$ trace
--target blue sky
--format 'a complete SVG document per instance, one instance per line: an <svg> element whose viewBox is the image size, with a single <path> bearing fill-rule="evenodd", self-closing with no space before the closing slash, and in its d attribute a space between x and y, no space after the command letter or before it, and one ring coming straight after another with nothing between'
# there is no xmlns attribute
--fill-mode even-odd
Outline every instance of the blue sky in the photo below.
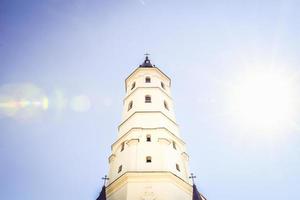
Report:
<svg viewBox="0 0 300 200"><path fill-rule="evenodd" d="M15 111L0 109L0 199L47 200L74 199L78 200L95 199L102 184L101 177L108 172L108 157L110 153L110 146L117 137L117 127L121 120L122 100L124 96L124 80L143 60L145 52L150 52L151 61L172 78L172 92L174 97L177 120L181 129L181 135L187 144L190 157L190 168L197 176L196 182L199 189L210 200L288 199L293 200L300 199L299 189L300 185L300 123L299 112L300 60L299 56L300 46L300 2L295 0L212 1L142 0L89 0L26 0L0 0L0 104L9 99L15 100L47 98L49 105L44 108L31 106ZM285 120L263 127L253 123L254 119L243 121L230 106L236 103L231 94L232 89L251 74L268 74L276 72L288 79L289 103L293 116L289 118L278 111ZM281 105L275 105L273 110L277 111ZM267 104L276 99L273 95ZM256 111L257 118L263 114Z"/></svg>

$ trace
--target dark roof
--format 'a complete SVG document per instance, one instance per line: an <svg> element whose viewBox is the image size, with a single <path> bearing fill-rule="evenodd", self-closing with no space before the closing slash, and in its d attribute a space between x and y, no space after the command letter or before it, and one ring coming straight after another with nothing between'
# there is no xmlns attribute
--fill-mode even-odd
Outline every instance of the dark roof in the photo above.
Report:
<svg viewBox="0 0 300 200"><path fill-rule="evenodd" d="M206 200L206 198L200 193L199 193L197 188L195 184L193 184L193 199L191 200Z"/></svg>
<svg viewBox="0 0 300 200"><path fill-rule="evenodd" d="M106 190L105 186L103 186L101 191L97 199L95 200L106 200Z"/></svg>
<svg viewBox="0 0 300 200"><path fill-rule="evenodd" d="M138 67L150 68L148 67L153 67L153 66L150 61L147 55L144 62L144 63Z"/></svg>

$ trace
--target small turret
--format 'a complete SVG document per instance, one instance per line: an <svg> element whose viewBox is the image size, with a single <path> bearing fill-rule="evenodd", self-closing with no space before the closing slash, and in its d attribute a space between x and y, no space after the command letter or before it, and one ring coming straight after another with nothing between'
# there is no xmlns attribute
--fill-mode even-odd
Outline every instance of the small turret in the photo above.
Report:
<svg viewBox="0 0 300 200"><path fill-rule="evenodd" d="M149 54L144 54L146 55L144 63L138 67L144 67L148 68L149 67L153 67L153 66L150 61L148 57Z"/></svg>

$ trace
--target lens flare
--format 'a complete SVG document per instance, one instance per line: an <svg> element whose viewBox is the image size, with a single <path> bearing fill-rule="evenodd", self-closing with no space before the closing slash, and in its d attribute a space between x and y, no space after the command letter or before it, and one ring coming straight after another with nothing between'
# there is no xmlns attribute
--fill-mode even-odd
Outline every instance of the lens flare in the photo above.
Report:
<svg viewBox="0 0 300 200"><path fill-rule="evenodd" d="M44 97L42 101L42 106L44 110L47 110L49 106L49 101L47 97Z"/></svg>
<svg viewBox="0 0 300 200"><path fill-rule="evenodd" d="M44 93L41 89L34 85L29 83L23 84L10 84L0 87L0 116L4 116L11 117L17 119L28 119L33 118L39 115L43 111L48 110L48 99Z"/></svg>
<svg viewBox="0 0 300 200"><path fill-rule="evenodd" d="M85 112L89 110L91 106L91 103L89 97L85 95L79 95L81 96L76 96L71 100L70 105L71 109L77 112Z"/></svg>
<svg viewBox="0 0 300 200"><path fill-rule="evenodd" d="M64 91L60 89L56 89L53 94L50 99L51 99L51 107L55 110L59 112L61 112L66 109L67 106L69 101L67 97L66 96ZM48 102L46 101L44 102L45 107L48 107Z"/></svg>

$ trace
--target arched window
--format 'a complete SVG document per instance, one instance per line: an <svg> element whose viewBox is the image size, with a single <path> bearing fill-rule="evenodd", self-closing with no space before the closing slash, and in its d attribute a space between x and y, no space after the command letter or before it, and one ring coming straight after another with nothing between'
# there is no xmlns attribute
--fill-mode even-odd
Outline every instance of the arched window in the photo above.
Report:
<svg viewBox="0 0 300 200"><path fill-rule="evenodd" d="M133 105L133 101L130 101L128 105L128 112L131 108L132 110Z"/></svg>
<svg viewBox="0 0 300 200"><path fill-rule="evenodd" d="M176 150L177 149L175 141L173 141L172 144L174 149Z"/></svg>
<svg viewBox="0 0 300 200"><path fill-rule="evenodd" d="M180 173L180 169L179 164L176 164L176 168Z"/></svg>
<svg viewBox="0 0 300 200"><path fill-rule="evenodd" d="M151 83L151 78L150 77L146 77L145 80L146 83Z"/></svg>
<svg viewBox="0 0 300 200"><path fill-rule="evenodd" d="M165 86L163 82L161 82L161 86L164 90L165 88Z"/></svg>
<svg viewBox="0 0 300 200"><path fill-rule="evenodd" d="M165 109L169 110L169 109L168 105L166 101L164 101L164 105Z"/></svg>
<svg viewBox="0 0 300 200"><path fill-rule="evenodd" d="M145 103L151 103L151 96L150 95L146 95L145 98Z"/></svg>
<svg viewBox="0 0 300 200"><path fill-rule="evenodd" d="M146 163L151 163L152 161L152 157L151 156L147 156L146 159Z"/></svg>
<svg viewBox="0 0 300 200"><path fill-rule="evenodd" d="M151 135L147 135L146 137L146 141L149 142L151 142Z"/></svg>
<svg viewBox="0 0 300 200"><path fill-rule="evenodd" d="M125 146L125 142L122 142L121 145L121 152L124 150Z"/></svg>
<svg viewBox="0 0 300 200"><path fill-rule="evenodd" d="M133 82L131 88L132 91L135 87L136 84L137 83Z"/></svg>
<svg viewBox="0 0 300 200"><path fill-rule="evenodd" d="M118 169L118 173L120 173L122 170L122 165L120 165Z"/></svg>

